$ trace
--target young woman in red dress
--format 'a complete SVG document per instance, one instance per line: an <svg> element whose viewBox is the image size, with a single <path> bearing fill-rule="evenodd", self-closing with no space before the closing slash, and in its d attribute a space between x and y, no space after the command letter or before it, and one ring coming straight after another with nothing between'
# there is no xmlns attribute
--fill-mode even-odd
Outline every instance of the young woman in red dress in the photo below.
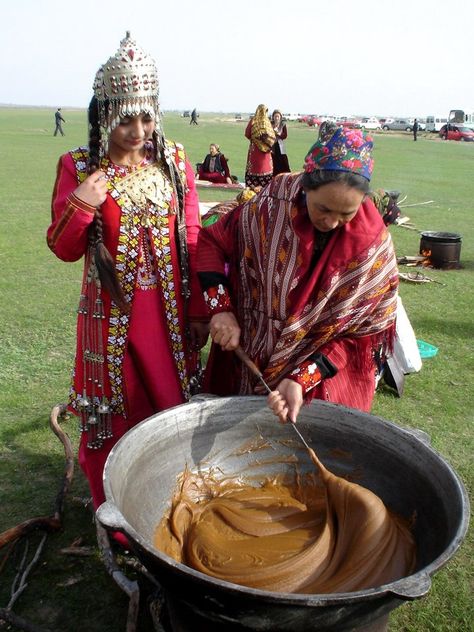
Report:
<svg viewBox="0 0 474 632"><path fill-rule="evenodd" d="M195 272L195 252L201 223L193 173L182 146L164 139L158 105L158 82L155 62L127 35L116 54L105 63L96 75L93 98L89 108L89 143L62 156L59 161L52 202L52 221L47 232L48 245L57 257L65 261L84 259L84 274L78 313L76 360L69 401L69 408L80 417L82 434L78 461L88 478L95 508L104 501L102 474L106 458L114 444L131 427L156 412L185 402L190 396L198 367L198 354L207 337L207 315Z"/></svg>

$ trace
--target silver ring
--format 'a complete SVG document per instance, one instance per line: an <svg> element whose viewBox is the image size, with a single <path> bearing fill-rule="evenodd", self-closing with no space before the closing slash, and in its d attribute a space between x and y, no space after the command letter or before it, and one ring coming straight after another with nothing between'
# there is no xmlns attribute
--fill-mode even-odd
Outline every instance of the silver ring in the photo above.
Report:
<svg viewBox="0 0 474 632"><path fill-rule="evenodd" d="M101 180L105 180L106 178L106 177L102 175L102 176L99 177L97 181L97 182Z"/></svg>

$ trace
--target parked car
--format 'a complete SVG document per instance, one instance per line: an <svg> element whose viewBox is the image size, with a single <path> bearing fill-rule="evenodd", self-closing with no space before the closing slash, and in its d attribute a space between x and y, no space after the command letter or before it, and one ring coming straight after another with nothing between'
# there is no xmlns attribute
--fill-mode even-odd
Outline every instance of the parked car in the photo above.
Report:
<svg viewBox="0 0 474 632"><path fill-rule="evenodd" d="M284 113L283 116L283 120L286 121L297 121L299 117L299 115L292 113Z"/></svg>
<svg viewBox="0 0 474 632"><path fill-rule="evenodd" d="M347 117L343 117L337 121L337 125L340 126L351 129L359 129L361 128L361 124L360 120L353 118Z"/></svg>
<svg viewBox="0 0 474 632"><path fill-rule="evenodd" d="M383 125L382 129L386 131L392 130L399 131L405 131L410 132L413 130L413 126L408 119L395 119L389 122L387 120Z"/></svg>
<svg viewBox="0 0 474 632"><path fill-rule="evenodd" d="M468 127L449 124L448 128L447 137L448 140L452 140L470 142L474 142L474 130ZM446 125L444 125L439 132L439 136L446 139Z"/></svg>
<svg viewBox="0 0 474 632"><path fill-rule="evenodd" d="M190 117L190 111L183 111L183 112L181 116L187 118L185 117Z"/></svg>
<svg viewBox="0 0 474 632"><path fill-rule="evenodd" d="M366 117L361 119L360 126L363 129L370 130L374 130L381 129L381 125L379 120L375 117Z"/></svg>
<svg viewBox="0 0 474 632"><path fill-rule="evenodd" d="M304 117L303 118L304 122L311 127L320 125L321 120L320 118L314 115L308 115Z"/></svg>

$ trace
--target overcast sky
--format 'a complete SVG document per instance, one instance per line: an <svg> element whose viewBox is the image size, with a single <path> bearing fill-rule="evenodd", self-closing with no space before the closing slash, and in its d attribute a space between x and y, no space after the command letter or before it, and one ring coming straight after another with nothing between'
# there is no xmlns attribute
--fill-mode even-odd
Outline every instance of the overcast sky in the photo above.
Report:
<svg viewBox="0 0 474 632"><path fill-rule="evenodd" d="M156 59L159 70L161 103L164 110L197 108L201 111L252 112L260 102L289 113L425 116L432 113L446 113L454 107L474 111L474 1L457 0L453 3L422 0L222 0L211 2L204 0L112 0L106 3L95 0L9 0L2 4L2 38L0 103L34 105L85 107L90 99L92 82L97 68L116 51L127 29L138 43Z"/></svg>

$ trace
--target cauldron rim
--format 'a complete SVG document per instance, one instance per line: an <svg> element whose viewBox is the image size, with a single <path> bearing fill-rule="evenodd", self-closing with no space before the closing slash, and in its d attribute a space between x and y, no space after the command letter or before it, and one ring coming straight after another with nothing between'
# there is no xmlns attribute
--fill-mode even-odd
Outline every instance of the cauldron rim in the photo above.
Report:
<svg viewBox="0 0 474 632"><path fill-rule="evenodd" d="M469 500L464 484L455 471L442 455L432 447L429 437L424 431L403 427L393 422L374 415L328 402L316 400L309 406L316 406L348 412L367 419L385 424L398 434L404 435L418 442L448 470L455 484L465 509L455 535L449 545L429 564L413 574L374 588L343 593L324 593L312 594L279 592L257 589L214 578L177 561L153 546L129 524L116 505L111 501L106 500L97 510L97 517L104 526L124 533L130 538L133 549L135 544L168 568L181 572L199 582L212 585L221 592L241 593L248 597L263 598L267 601L274 601L281 604L314 606L361 602L391 594L404 599L413 599L423 596L429 591L431 584L431 576L448 562L461 545L467 532L469 521ZM122 443L152 420L168 414L172 411L199 405L210 400L218 400L223 406L236 400L257 401L263 405L265 396L248 396L216 397L201 394L194 397L188 402L154 415L136 425L123 436L112 449L105 464L103 480L106 498L113 494L107 476L107 471Z"/></svg>
<svg viewBox="0 0 474 632"><path fill-rule="evenodd" d="M436 242L441 242L454 243L461 242L462 238L462 235L458 233L447 232L443 231L422 231L420 234L422 239L423 238Z"/></svg>

